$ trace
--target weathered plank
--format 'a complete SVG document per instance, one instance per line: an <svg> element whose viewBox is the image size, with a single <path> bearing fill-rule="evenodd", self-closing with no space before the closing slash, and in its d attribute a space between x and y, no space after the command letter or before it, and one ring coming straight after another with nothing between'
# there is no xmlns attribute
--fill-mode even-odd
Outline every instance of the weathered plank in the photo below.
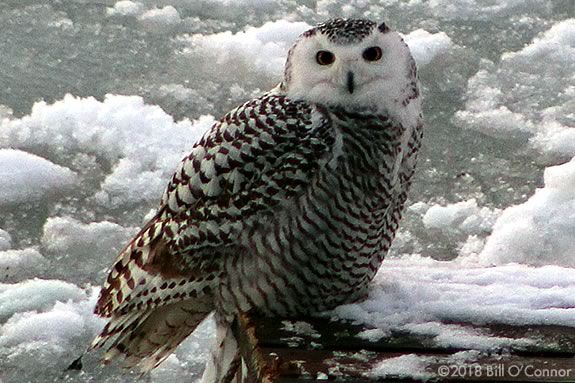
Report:
<svg viewBox="0 0 575 383"><path fill-rule="evenodd" d="M238 320L235 330L248 371L248 377L244 382L296 382L309 379L335 379L347 382L417 382L424 381L447 382L471 381L510 382L575 382L575 328L559 326L514 326L498 324L478 325L456 323L456 325L472 328L490 336L514 339L529 339L534 341L527 344L519 342L507 348L501 348L479 353L468 361L461 357L463 351L472 351L472 348L450 347L436 343L431 335L412 334L408 332L392 332L374 342L358 336L365 328L361 326L315 318L309 318L293 321L249 317L245 315ZM382 363L402 356L421 362L425 369L408 373L373 374L374 368Z"/></svg>

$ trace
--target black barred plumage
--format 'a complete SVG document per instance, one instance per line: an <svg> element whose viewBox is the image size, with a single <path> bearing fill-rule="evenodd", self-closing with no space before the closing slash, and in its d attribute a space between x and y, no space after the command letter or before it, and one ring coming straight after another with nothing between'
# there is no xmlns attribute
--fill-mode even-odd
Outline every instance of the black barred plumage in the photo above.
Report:
<svg viewBox="0 0 575 383"><path fill-rule="evenodd" d="M348 44L360 41L365 37L371 34L372 30L376 27L376 23L370 20L360 19L333 19L316 26L317 32L321 33L327 36L330 41L340 44ZM379 30L386 28L384 27Z"/></svg>
<svg viewBox="0 0 575 383"><path fill-rule="evenodd" d="M119 255L101 292L95 313L111 319L92 346L108 346L107 361L124 354L127 367L139 364L145 370L151 369L164 359L210 312L216 311L219 342L204 381L219 381L238 365L236 344L228 326L240 312L254 311L267 316L292 316L313 314L363 297L394 238L414 171L422 133L421 105L415 64L400 36L385 25L366 20L338 20L322 24L304 34L290 51L283 82L274 90L231 111L203 135L181 163L169 183L156 215ZM305 56L313 59L318 45L335 52L336 61L331 68L314 77ZM364 63L357 59L365 48L380 45L389 62ZM341 79L342 73L347 80L356 78L357 84L351 87ZM346 71L356 71L356 76L345 76ZM318 43L307 43L318 37Z"/></svg>

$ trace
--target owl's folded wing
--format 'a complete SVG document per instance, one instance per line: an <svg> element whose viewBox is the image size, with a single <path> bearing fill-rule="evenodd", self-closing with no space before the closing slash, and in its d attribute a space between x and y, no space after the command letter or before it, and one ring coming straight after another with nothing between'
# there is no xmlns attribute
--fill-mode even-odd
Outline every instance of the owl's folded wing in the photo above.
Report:
<svg viewBox="0 0 575 383"><path fill-rule="evenodd" d="M294 102L282 96L268 95L249 102L234 110L213 126L194 147L190 155L183 160L170 182L162 200L158 213L140 232L119 255L101 292L95 311L99 315L108 317L136 310L147 309L184 299L202 296L208 293L211 275L218 272L213 265L214 254L225 252L225 247L234 244L246 225L270 216L284 203L302 194L313 180L319 169L332 159L335 134L329 118L316 107L303 102Z"/></svg>

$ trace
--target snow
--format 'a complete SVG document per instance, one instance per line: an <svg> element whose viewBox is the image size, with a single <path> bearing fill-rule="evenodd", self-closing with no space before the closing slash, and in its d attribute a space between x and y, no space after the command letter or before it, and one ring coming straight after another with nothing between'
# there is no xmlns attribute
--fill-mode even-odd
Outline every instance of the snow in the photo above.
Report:
<svg viewBox="0 0 575 383"><path fill-rule="evenodd" d="M0 176L3 180L0 184L0 205L14 204L41 199L52 193L60 192L64 191L74 185L76 181L75 174L70 169L55 164L41 157L20 150L4 149L0 149Z"/></svg>
<svg viewBox="0 0 575 383"><path fill-rule="evenodd" d="M399 234L366 302L339 307L333 314L373 326L361 336L375 341L396 328L432 338L437 344L484 349L526 344L529 340L487 336L486 332L443 322L574 325L575 290L575 196L575 22L571 4L549 0L417 0L299 1L267 0L141 0L62 2L30 1L15 3L0 13L0 49L3 53L0 100L0 377L4 381L137 381L139 375L110 366L100 368L97 353L86 355L84 373L62 372L85 349L104 323L92 313L100 286L115 255L153 212L175 167L203 132L228 110L278 84L289 45L308 27L334 16L365 17L384 22L402 33L416 60L423 87L426 127L424 149ZM170 358L150 375L150 382L177 382L200 378L214 324L207 320ZM373 374L428 377L428 365L447 361L409 355L384 361ZM459 354L463 360L475 360L477 352Z"/></svg>
<svg viewBox="0 0 575 383"><path fill-rule="evenodd" d="M390 331L407 331L414 334L431 336L436 344L444 346L467 347L484 350L513 345L528 345L531 341L521 339L517 340L504 337L495 337L458 325L445 323L469 323L478 324L497 323L515 325L532 325L539 324L573 326L575 322L575 268L548 265L536 267L520 264L509 264L497 267L488 267L464 257L449 262L433 260L416 255L386 260L376 277L368 298L360 303L340 306L333 311L332 316L364 324L380 331L363 334L364 338L376 340Z"/></svg>
<svg viewBox="0 0 575 383"><path fill-rule="evenodd" d="M273 75L279 81L283 72L283 67L288 49L301 33L310 28L309 24L302 22L291 22L284 20L279 20L274 22L268 22L260 27L248 27L244 30L234 34L230 31L207 35L201 34L195 34L186 39L188 46L183 53L187 55L200 56L203 60L214 62L220 65L239 65L246 66L246 71L259 73L263 71L265 75Z"/></svg>
<svg viewBox="0 0 575 383"><path fill-rule="evenodd" d="M537 266L552 264L569 267L575 267L575 206L575 158L569 162L562 165L545 168L544 174L545 186L537 190L533 196L523 204L507 208L495 223L493 233L489 238L480 256L485 263L500 264L516 262Z"/></svg>
<svg viewBox="0 0 575 383"><path fill-rule="evenodd" d="M79 287L73 284L58 280L50 280L32 279L12 284L0 284L0 317L5 318L10 318L15 314L35 310L44 310L52 307L57 301L66 302L69 300L79 300L86 297L85 292Z"/></svg>
<svg viewBox="0 0 575 383"><path fill-rule="evenodd" d="M436 357L429 357L418 356L414 354L408 354L393 358L387 359L381 362L367 374L377 377L387 376L408 377L425 380L432 378L434 375L425 371L426 368Z"/></svg>
<svg viewBox="0 0 575 383"><path fill-rule="evenodd" d="M430 371L430 365L440 365L444 366L463 365L468 365L478 360L480 353L476 351L463 351L447 356L425 356L413 354L408 354L397 357L385 359L379 363L370 371L365 375L378 378L387 377L393 377L419 379L425 381L438 377L436 371Z"/></svg>
<svg viewBox="0 0 575 383"><path fill-rule="evenodd" d="M176 122L158 106L146 105L141 97L109 95L102 102L91 97L83 98L66 95L63 99L52 104L41 102L34 104L31 115L18 119L3 120L0 125L0 142L6 142L18 149L47 152L55 158L70 158L77 161L95 161L94 168L102 161L110 161L113 171L106 175L94 197L102 205L115 206L159 199L169 176L186 151L213 122L213 117L203 116L196 121L184 120ZM0 169L15 180L1 186L0 195L9 202L18 201L22 198L19 189L32 189L30 182L42 182L42 187L37 187L38 191L30 190L35 195L49 187L64 186L72 181L72 172L18 151L2 150L0 154ZM94 173L79 174L83 178L94 178ZM91 168L81 167L78 171L87 171ZM14 169L18 161L20 170Z"/></svg>
<svg viewBox="0 0 575 383"><path fill-rule="evenodd" d="M20 370L18 377L24 381L56 381L62 379L68 365L84 351L88 342L102 327L105 321L92 315L92 310L96 296L94 291L88 296L81 290L58 281L44 281L36 280L34 288L41 290L46 289L46 295L51 295L54 300L42 304L38 301L19 307L16 313L9 318L3 325L0 334L0 369L6 372L8 377L13 376L10 372ZM63 291L72 290L65 293L56 294L55 288L63 289ZM22 369L21 366L39 366L39 368L30 368ZM23 293L20 299L27 297L31 291L27 294ZM0 294L0 302L2 302L2 294Z"/></svg>
<svg viewBox="0 0 575 383"><path fill-rule="evenodd" d="M479 208L475 199L451 204L447 206L435 205L429 207L422 219L424 226L428 229L451 230L458 229L467 233L479 233L482 231L490 231L499 213L498 209L492 210L485 207Z"/></svg>
<svg viewBox="0 0 575 383"><path fill-rule="evenodd" d="M153 30L161 30L166 28L177 24L181 21L179 13L174 7L169 5L162 8L155 8L147 11L142 14L138 17L139 21L147 28Z"/></svg>
<svg viewBox="0 0 575 383"><path fill-rule="evenodd" d="M445 54L449 51L453 44L449 36L445 33L441 32L434 34L422 29L418 29L406 35L404 40L409 47L416 62L419 67L422 67L430 63L436 56Z"/></svg>

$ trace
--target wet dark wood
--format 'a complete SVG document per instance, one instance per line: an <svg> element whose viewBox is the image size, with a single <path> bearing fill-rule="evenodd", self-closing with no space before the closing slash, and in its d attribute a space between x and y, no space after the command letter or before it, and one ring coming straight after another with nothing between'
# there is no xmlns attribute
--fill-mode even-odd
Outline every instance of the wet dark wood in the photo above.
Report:
<svg viewBox="0 0 575 383"><path fill-rule="evenodd" d="M474 350L469 348L446 347L436 343L433 335L417 335L406 332L392 332L374 342L357 336L367 328L347 323L333 322L328 319L308 318L290 321L265 318L255 318L244 315L237 321L235 330L247 369L247 376L242 382L301 382L305 380L335 380L347 382L452 382L475 381L504 382L575 382L575 328L559 326L514 326L499 324L478 325L451 323L477 330L494 337L535 340L535 344L482 351L476 358L460 362L453 359L455 353ZM369 374L380 362L401 356L425 357L425 369L420 372L410 370L410 374L375 376Z"/></svg>

